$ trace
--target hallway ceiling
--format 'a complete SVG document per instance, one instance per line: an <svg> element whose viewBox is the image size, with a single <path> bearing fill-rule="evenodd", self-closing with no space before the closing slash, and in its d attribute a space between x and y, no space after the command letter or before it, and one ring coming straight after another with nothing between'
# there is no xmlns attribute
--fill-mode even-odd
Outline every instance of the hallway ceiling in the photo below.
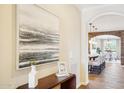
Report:
<svg viewBox="0 0 124 93"><path fill-rule="evenodd" d="M89 22L89 20L90 20L97 16L98 15L103 14L103 15L96 18L95 20L90 22L90 23L94 23L92 24L97 28L99 29L95 31L96 33L96 31L100 32L105 31L111 31L124 30L124 10L123 12L124 5L114 4L116 5L112 4L114 5L110 4L79 4L75 6L78 7L79 10L84 10L82 9L86 10L81 12L84 13L83 18L87 21L84 23L88 24ZM89 25L87 25L88 29L89 32L90 30L90 29ZM111 13L109 14L108 15L104 15L106 13ZM111 14L112 13L114 13L116 14ZM122 15L119 15L120 14Z"/></svg>
<svg viewBox="0 0 124 93"><path fill-rule="evenodd" d="M105 5L107 4L76 4L76 7L78 7L78 9L83 10L81 9L91 8L100 7Z"/></svg>
<svg viewBox="0 0 124 93"><path fill-rule="evenodd" d="M98 29L97 31L109 31L120 30L124 30L124 16L112 15L105 15L107 16L102 16L98 18L93 22L94 24Z"/></svg>

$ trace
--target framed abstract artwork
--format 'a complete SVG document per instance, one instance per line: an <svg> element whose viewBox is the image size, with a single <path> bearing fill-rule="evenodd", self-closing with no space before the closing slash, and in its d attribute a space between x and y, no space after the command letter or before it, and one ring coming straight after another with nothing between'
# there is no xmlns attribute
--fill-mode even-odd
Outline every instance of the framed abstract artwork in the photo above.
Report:
<svg viewBox="0 0 124 93"><path fill-rule="evenodd" d="M42 7L41 5L36 5L32 4L28 5L24 4L25 5L21 4L23 5L17 5L16 8L17 22L16 20L17 28L17 37L16 41L17 41L16 47L17 47L16 51L17 55L16 60L17 58L17 69L25 68L30 66L30 61L32 60L36 62L36 65L42 64L44 63L55 62L59 61L59 37L60 39L59 30L59 18L55 15L43 8Z"/></svg>

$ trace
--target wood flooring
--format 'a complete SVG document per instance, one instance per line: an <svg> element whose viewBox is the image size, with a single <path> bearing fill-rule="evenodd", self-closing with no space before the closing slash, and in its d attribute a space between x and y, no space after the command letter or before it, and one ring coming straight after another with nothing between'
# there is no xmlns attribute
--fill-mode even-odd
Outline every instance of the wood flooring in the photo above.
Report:
<svg viewBox="0 0 124 93"><path fill-rule="evenodd" d="M124 66L120 66L122 65L119 63L106 63L106 67L102 72L101 74L97 75L93 74L89 74L89 79L90 81L88 85L86 86L81 85L79 88L80 89L124 89Z"/></svg>

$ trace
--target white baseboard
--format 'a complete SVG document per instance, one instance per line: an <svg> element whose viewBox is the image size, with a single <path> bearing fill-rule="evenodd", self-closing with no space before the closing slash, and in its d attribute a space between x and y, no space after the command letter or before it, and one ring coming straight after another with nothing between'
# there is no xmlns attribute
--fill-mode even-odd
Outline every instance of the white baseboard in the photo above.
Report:
<svg viewBox="0 0 124 93"><path fill-rule="evenodd" d="M78 89L81 85L81 83L76 85L76 89Z"/></svg>
<svg viewBox="0 0 124 93"><path fill-rule="evenodd" d="M85 81L87 82L81 82L81 85L86 85L84 86L88 85L89 81Z"/></svg>

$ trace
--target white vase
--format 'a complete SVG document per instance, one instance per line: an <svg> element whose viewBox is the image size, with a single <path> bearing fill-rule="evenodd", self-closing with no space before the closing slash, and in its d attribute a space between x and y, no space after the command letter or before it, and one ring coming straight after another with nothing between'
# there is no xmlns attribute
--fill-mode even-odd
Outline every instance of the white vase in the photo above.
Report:
<svg viewBox="0 0 124 93"><path fill-rule="evenodd" d="M31 88L35 88L37 86L38 82L38 80L36 74L37 74L35 65L32 65L31 68L31 72L29 72L28 79L28 87Z"/></svg>

